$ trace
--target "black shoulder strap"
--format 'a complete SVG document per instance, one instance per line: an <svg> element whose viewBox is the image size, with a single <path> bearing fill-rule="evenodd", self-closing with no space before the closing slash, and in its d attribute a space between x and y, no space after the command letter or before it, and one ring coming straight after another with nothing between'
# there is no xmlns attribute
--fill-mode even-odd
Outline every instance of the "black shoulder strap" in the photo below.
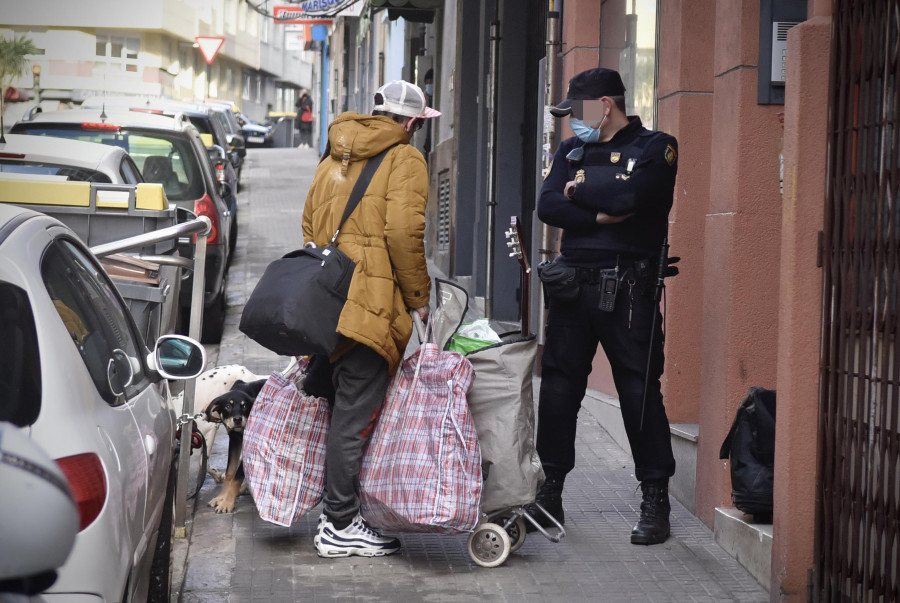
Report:
<svg viewBox="0 0 900 603"><path fill-rule="evenodd" d="M732 441L745 409L744 405L742 404L737 411L731 427L720 448L719 459L727 459L730 457Z"/></svg>
<svg viewBox="0 0 900 603"><path fill-rule="evenodd" d="M392 146L385 149L377 155L368 159L361 173L352 190L337 229L331 240L331 244L334 244L345 221L358 205L370 182L374 174L387 153L392 147Z"/></svg>

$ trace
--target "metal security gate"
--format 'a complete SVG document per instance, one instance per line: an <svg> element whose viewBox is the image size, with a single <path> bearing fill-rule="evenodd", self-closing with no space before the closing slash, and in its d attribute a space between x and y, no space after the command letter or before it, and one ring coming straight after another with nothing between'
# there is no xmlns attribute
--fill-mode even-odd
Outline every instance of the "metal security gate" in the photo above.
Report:
<svg viewBox="0 0 900 603"><path fill-rule="evenodd" d="M816 571L812 586L814 600L883 602L900 601L900 368L900 328L898 324L898 288L900 281L900 67L900 0L834 0L830 150L823 252L824 278L820 430L819 503L816 542Z"/></svg>

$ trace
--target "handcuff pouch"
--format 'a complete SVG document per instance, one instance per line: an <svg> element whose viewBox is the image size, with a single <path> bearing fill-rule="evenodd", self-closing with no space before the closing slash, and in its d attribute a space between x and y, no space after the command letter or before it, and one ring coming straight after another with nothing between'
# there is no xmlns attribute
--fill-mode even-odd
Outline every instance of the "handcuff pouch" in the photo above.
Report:
<svg viewBox="0 0 900 603"><path fill-rule="evenodd" d="M556 261L550 262L545 261L540 263L537 267L539 278L543 284L545 306L549 306L550 300L570 301L577 298L579 291L579 286L575 268Z"/></svg>

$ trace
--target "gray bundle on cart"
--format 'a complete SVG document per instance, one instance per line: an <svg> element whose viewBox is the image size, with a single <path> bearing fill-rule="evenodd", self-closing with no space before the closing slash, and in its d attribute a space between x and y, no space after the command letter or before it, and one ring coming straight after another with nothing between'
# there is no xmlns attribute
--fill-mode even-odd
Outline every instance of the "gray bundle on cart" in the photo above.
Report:
<svg viewBox="0 0 900 603"><path fill-rule="evenodd" d="M466 356L475 370L475 378L468 394L468 404L475 423L482 454L482 468L485 478L482 508L485 513L532 503L544 476L534 444L534 409L532 376L537 348L536 336L516 333L501 336L501 342L470 352ZM443 350L463 321L468 302L468 295L464 289L452 282L436 279L437 308L434 318L435 341Z"/></svg>

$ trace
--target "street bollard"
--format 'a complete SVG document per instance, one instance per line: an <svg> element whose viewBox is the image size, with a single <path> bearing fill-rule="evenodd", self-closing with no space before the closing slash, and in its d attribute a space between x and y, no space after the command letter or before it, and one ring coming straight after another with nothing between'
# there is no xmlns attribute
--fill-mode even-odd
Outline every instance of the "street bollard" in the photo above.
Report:
<svg viewBox="0 0 900 603"><path fill-rule="evenodd" d="M200 341L204 302L205 269L207 238L211 230L211 224L208 224L205 231L197 235L194 254L194 271L192 284L191 307L188 335L195 340ZM176 538L186 538L186 513L191 446L191 437L194 421L192 420L182 427L182 436L180 440L180 451L176 491L174 523ZM193 411L196 383L196 379L191 379L185 383L181 416L193 416ZM197 218L209 221L204 215Z"/></svg>

